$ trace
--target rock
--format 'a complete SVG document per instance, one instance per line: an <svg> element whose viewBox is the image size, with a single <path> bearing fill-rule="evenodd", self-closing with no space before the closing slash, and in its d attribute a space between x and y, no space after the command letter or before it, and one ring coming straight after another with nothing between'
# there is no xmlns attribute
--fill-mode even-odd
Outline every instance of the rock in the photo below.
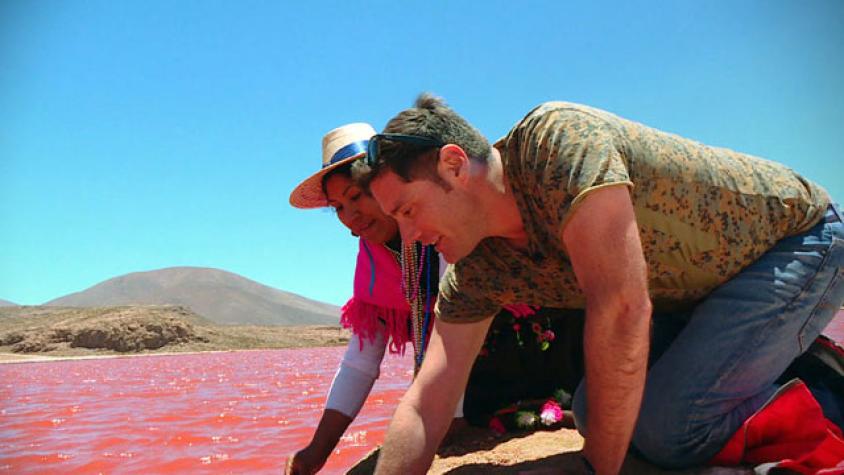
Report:
<svg viewBox="0 0 844 475"><path fill-rule="evenodd" d="M4 335L0 336L0 346L5 346L14 345L24 340L26 336L20 332L12 332Z"/></svg>
<svg viewBox="0 0 844 475"><path fill-rule="evenodd" d="M44 352L54 350L55 346L50 344L43 338L34 337L32 338L27 338L12 346L12 351L15 353L27 353Z"/></svg>
<svg viewBox="0 0 844 475"><path fill-rule="evenodd" d="M157 319L152 320L141 317L137 317L133 319L115 319L106 321L104 326L96 328L82 328L75 332L70 343L70 347L79 347L93 349L107 349L122 352L136 352L161 348L167 345L183 343L191 341L208 341L197 334L192 325L186 322L171 318Z"/></svg>
<svg viewBox="0 0 844 475"><path fill-rule="evenodd" d="M0 346L10 346L11 351L18 353L45 352L67 347L117 351L121 353L160 349L167 346L193 342L209 342L191 322L198 318L186 309L180 307L136 306L87 309L66 309L50 324L38 324L36 317L26 317L33 322L33 326L13 328L5 334L0 334Z"/></svg>

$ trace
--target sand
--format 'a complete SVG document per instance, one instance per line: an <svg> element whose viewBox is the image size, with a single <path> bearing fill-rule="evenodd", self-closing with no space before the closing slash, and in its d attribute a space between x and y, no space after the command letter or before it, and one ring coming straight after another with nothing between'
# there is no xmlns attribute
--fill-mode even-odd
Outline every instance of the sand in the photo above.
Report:
<svg viewBox="0 0 844 475"><path fill-rule="evenodd" d="M539 474L582 474L580 454L584 439L574 429L566 428L550 431L544 431L513 433L497 436L487 429L467 427L454 436L452 440L443 444L434 460L428 473L433 475L448 474L509 474L516 473ZM633 455L628 455L621 473L627 475L744 475L753 473L750 468L721 467L702 467L685 470L663 470ZM347 473L354 475L365 475L373 472L378 452L373 451Z"/></svg>

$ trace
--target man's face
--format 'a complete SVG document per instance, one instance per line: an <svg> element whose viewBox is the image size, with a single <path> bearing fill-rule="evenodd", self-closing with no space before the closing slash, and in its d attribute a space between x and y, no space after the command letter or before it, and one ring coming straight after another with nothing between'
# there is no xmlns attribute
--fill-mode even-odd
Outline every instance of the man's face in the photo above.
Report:
<svg viewBox="0 0 844 475"><path fill-rule="evenodd" d="M408 242L419 241L425 245L433 244L449 264L455 262L469 254L479 242L477 226L472 225L478 214L472 212L468 196L459 189L453 187L448 191L440 185L425 179L417 179L407 182L391 171L386 171L378 176L370 185L371 192L380 205L383 211L397 220L404 240Z"/></svg>

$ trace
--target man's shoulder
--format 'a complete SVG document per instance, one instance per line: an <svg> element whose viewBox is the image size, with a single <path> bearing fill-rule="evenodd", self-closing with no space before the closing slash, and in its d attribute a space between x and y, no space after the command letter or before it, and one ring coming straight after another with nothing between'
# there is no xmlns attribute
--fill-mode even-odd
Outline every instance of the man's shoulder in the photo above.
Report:
<svg viewBox="0 0 844 475"><path fill-rule="evenodd" d="M448 266L444 278L448 282L455 287L460 287L462 291L474 292L480 289L476 287L484 287L481 283L485 282L491 269L494 269L497 264L498 259L502 252L500 239L487 238L480 241L473 250L469 254L458 261Z"/></svg>
<svg viewBox="0 0 844 475"><path fill-rule="evenodd" d="M516 137L526 139L549 128L581 127L594 125L599 123L605 124L618 118L613 114L603 110L577 103L562 101L550 101L539 104L532 109L510 129L507 135L496 142L496 146L505 142L509 139Z"/></svg>
<svg viewBox="0 0 844 475"><path fill-rule="evenodd" d="M469 255L464 257L457 262L449 265L440 282L439 295L437 302L437 311L438 317L450 322L467 322L476 321L479 316L484 318L492 315L497 312L499 305L495 303L491 296L495 289L501 287L500 279L505 277L495 266L495 262L491 261L487 244L482 241Z"/></svg>
<svg viewBox="0 0 844 475"><path fill-rule="evenodd" d="M509 155L517 155L522 151L545 142L550 138L566 134L572 137L589 136L596 140L612 139L619 133L620 118L612 113L592 107L571 102L559 101L548 101L540 104L532 109L510 129L506 135L498 139L493 145L502 155L504 160L513 159Z"/></svg>
<svg viewBox="0 0 844 475"><path fill-rule="evenodd" d="M604 110L578 103L563 101L549 101L540 104L533 108L525 117L525 118L552 113L569 112L569 114L562 114L565 116L577 116L583 114L594 117L603 117L612 114Z"/></svg>

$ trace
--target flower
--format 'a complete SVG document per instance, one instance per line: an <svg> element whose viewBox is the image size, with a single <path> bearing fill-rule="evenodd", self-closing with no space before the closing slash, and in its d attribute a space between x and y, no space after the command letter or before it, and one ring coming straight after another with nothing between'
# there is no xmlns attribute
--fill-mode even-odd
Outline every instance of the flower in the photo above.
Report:
<svg viewBox="0 0 844 475"><path fill-rule="evenodd" d="M543 425L550 426L562 420L563 418L563 412L561 408L554 399L550 399L541 407L540 418Z"/></svg>
<svg viewBox="0 0 844 475"><path fill-rule="evenodd" d="M512 327L514 331L519 332L521 328L521 325L518 323L514 323Z"/></svg>
<svg viewBox="0 0 844 475"><path fill-rule="evenodd" d="M504 425L498 417L493 417L489 422L488 427L497 435L502 435L506 433L506 429Z"/></svg>
<svg viewBox="0 0 844 475"><path fill-rule="evenodd" d="M533 427L537 422L537 416L533 412L527 411L520 411L516 413L516 419L515 421L518 428L524 429L528 429Z"/></svg>
<svg viewBox="0 0 844 475"><path fill-rule="evenodd" d="M543 336L544 340L549 341L553 341L555 338L555 334L552 330L548 329L543 334Z"/></svg>

